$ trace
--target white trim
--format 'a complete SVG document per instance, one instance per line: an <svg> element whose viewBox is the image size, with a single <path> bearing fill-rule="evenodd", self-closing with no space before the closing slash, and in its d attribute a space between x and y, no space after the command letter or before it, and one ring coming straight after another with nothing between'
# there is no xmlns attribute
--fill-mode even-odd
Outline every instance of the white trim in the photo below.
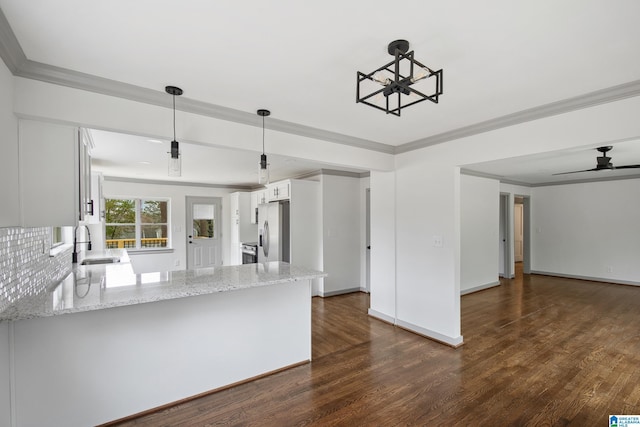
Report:
<svg viewBox="0 0 640 427"><path fill-rule="evenodd" d="M411 323L407 322L397 319L396 325L411 332L417 333L417 334L425 337L445 344L454 347L460 347L463 343L463 336L461 335L457 337L450 337L428 329L420 327Z"/></svg>
<svg viewBox="0 0 640 427"><path fill-rule="evenodd" d="M640 282L612 279L600 277L596 277L576 275L558 273L533 270L531 270L531 274L566 278L582 280L600 282L604 284L614 284L636 286L640 286Z"/></svg>
<svg viewBox="0 0 640 427"><path fill-rule="evenodd" d="M486 284L463 290L460 291L460 296L476 292L494 287L499 286L501 282L497 281Z"/></svg>
<svg viewBox="0 0 640 427"><path fill-rule="evenodd" d="M346 294L351 293L358 292L362 291L360 287L356 287L354 288L353 288L338 290L326 292L320 292L318 295L321 297L328 297Z"/></svg>
<svg viewBox="0 0 640 427"><path fill-rule="evenodd" d="M392 317L385 314L369 308L368 311L368 315L388 323L395 325L395 318Z"/></svg>

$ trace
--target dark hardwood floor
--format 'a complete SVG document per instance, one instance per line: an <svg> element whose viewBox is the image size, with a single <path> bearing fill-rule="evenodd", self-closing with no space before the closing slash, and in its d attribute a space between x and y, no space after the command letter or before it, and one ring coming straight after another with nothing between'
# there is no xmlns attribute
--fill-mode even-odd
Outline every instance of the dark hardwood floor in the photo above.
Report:
<svg viewBox="0 0 640 427"><path fill-rule="evenodd" d="M519 275L516 279L503 281L501 286L461 297L462 326L465 345L457 349L450 348L367 316L368 295L360 293L313 300L313 362L119 424L123 426L202 426L225 425L262 426L335 425L357 426L439 425L470 426L606 426L609 414L640 414L640 287L625 286L551 277Z"/></svg>

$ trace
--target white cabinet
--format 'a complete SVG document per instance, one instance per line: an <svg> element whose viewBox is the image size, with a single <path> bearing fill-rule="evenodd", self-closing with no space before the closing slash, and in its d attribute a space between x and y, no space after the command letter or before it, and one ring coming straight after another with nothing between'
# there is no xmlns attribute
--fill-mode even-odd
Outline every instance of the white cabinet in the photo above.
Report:
<svg viewBox="0 0 640 427"><path fill-rule="evenodd" d="M19 158L20 192L21 200L20 207L21 225L25 227L46 226L74 226L84 219L84 215L90 207L90 183L91 179L89 151L86 138L82 131L75 127L29 120L19 120Z"/></svg>
<svg viewBox="0 0 640 427"><path fill-rule="evenodd" d="M268 189L261 189L263 190L252 191L250 198L251 198L249 216L250 214L250 224L257 224L257 217L258 207L260 204L269 203L268 194Z"/></svg>
<svg viewBox="0 0 640 427"><path fill-rule="evenodd" d="M244 242L253 242L257 241L257 225L251 222L250 208L252 203L252 194L248 192L235 192L230 194L230 204L231 231L230 242L230 265L237 265L242 264L241 244Z"/></svg>
<svg viewBox="0 0 640 427"><path fill-rule="evenodd" d="M287 181L282 181L274 183L267 185L267 188L269 201L273 201L286 200L290 199L291 195L290 194L290 188L291 184L290 180L285 180Z"/></svg>
<svg viewBox="0 0 640 427"><path fill-rule="evenodd" d="M102 173L91 173L90 198L87 215L85 215L85 223L90 224L100 224L105 218L105 208L103 192L103 185L104 179Z"/></svg>

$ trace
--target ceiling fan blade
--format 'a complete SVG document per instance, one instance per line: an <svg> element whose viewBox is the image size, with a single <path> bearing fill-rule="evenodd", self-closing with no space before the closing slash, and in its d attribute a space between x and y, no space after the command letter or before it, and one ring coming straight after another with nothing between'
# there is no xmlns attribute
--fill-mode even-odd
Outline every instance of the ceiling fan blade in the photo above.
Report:
<svg viewBox="0 0 640 427"><path fill-rule="evenodd" d="M636 164L638 165L631 165L615 166L614 168L615 170L622 169L631 169L640 168L640 164Z"/></svg>
<svg viewBox="0 0 640 427"><path fill-rule="evenodd" d="M559 175L571 174L576 173L593 171L602 170L602 168L598 169L599 168L595 168L591 169L583 170L567 172L551 174L554 175L552 176Z"/></svg>

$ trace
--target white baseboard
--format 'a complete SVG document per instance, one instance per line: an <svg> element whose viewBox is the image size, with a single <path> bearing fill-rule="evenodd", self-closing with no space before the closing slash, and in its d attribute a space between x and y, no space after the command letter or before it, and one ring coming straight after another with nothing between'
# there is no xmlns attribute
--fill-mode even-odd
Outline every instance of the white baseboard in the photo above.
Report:
<svg viewBox="0 0 640 427"><path fill-rule="evenodd" d="M412 324L392 317L388 315L369 309L368 312L369 315L383 321L394 325L411 332L454 348L460 347L463 343L463 336L454 337L450 337Z"/></svg>
<svg viewBox="0 0 640 427"><path fill-rule="evenodd" d="M497 282L494 282L478 286L460 291L460 295L464 295L475 292L487 289L501 285L499 281L495 281Z"/></svg>
<svg viewBox="0 0 640 427"><path fill-rule="evenodd" d="M455 348L460 347L463 343L463 338L461 335L457 337L452 337L441 334L412 324L398 319L396 321L396 325L404 329L408 330L417 334L425 337L439 342Z"/></svg>
<svg viewBox="0 0 640 427"><path fill-rule="evenodd" d="M358 287L354 288L344 289L326 292L319 292L319 296L323 297L327 297L344 294L356 292L360 292L361 288Z"/></svg>
<svg viewBox="0 0 640 427"><path fill-rule="evenodd" d="M559 273L531 270L531 274L536 274L540 275L560 277L567 278L583 280L601 282L606 283L626 285L636 286L640 286L640 282L620 280L613 279L607 278L586 276L565 274Z"/></svg>
<svg viewBox="0 0 640 427"><path fill-rule="evenodd" d="M369 308L367 313L371 316L388 323L395 325L395 318L393 317Z"/></svg>

